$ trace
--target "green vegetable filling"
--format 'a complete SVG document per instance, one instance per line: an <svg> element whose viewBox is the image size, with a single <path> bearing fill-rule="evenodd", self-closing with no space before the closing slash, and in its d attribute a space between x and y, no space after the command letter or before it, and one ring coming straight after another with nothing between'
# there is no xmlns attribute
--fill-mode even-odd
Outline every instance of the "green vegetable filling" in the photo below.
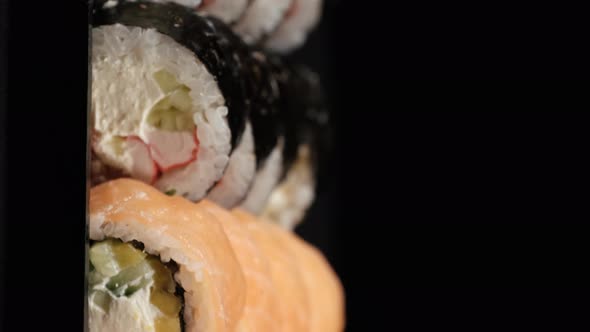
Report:
<svg viewBox="0 0 590 332"><path fill-rule="evenodd" d="M161 90L167 95L159 101L152 109L147 118L147 122L151 125L162 130L173 131L185 131L194 130L195 126L193 118L193 104L190 95L190 88L178 82L172 74L164 70L160 70L154 74L154 78Z"/></svg>
<svg viewBox="0 0 590 332"><path fill-rule="evenodd" d="M139 290L149 288L150 303L159 310L160 314L154 321L156 332L181 332L180 317L182 306L182 299L176 295L176 284L174 280L172 271L157 258L149 255L131 244L112 239L108 239L93 244L89 250L90 262L90 270L88 280L90 287L89 294L92 298L93 303L108 313L114 300L120 297L131 297Z"/></svg>

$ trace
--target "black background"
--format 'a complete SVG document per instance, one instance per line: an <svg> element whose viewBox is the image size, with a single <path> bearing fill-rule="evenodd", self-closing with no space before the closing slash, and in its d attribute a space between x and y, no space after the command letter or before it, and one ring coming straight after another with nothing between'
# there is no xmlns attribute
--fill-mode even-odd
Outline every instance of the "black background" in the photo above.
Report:
<svg viewBox="0 0 590 332"><path fill-rule="evenodd" d="M541 4L485 4L442 2L328 1L320 29L314 33L306 47L293 56L320 71L331 102L336 133L336 152L320 176L320 195L308 218L297 232L323 249L341 277L347 294L348 331L497 330L586 330L590 325L586 320L589 275L586 264L590 255L587 192L588 109L587 52L583 52L581 22L576 8L545 7Z"/></svg>
<svg viewBox="0 0 590 332"><path fill-rule="evenodd" d="M7 144L0 158L3 174L0 246L2 246L2 317L0 331L80 331L84 329L85 286L84 282L86 219L86 153L88 65L88 12L86 1L2 1L2 23L9 25L0 38L3 46L1 54L3 64L0 76L6 84L1 101L3 117L0 135Z"/></svg>
<svg viewBox="0 0 590 332"><path fill-rule="evenodd" d="M336 145L321 173L318 200L299 233L326 253L346 287L348 331L495 330L587 330L589 233L587 201L588 83L566 79L588 77L583 21L579 8L526 4L431 2L393 3L386 1L334 1L327 1L324 20L305 48L292 56L320 71L332 109ZM11 1L8 64L8 84L10 116L0 134L8 136L7 186L3 187L8 209L2 209L6 233L1 240L8 258L0 264L8 273L5 301L10 332L23 322L29 331L57 325L64 330L79 330L81 320L83 228L80 223L83 201L83 118L77 115L86 89L84 24L79 7L66 0L36 3L34 8L21 1ZM26 149L35 149L45 162L39 165L37 156ZM41 313L30 304L47 305ZM55 287L38 287L39 279Z"/></svg>

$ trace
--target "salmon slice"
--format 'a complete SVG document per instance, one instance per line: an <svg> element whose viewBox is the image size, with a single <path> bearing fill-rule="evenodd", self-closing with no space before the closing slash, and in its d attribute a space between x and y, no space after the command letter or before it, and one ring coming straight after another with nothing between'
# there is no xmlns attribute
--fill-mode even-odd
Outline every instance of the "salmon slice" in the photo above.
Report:
<svg viewBox="0 0 590 332"><path fill-rule="evenodd" d="M280 331L281 316L279 310L279 301L284 299L278 299L271 276L269 262L248 231L245 224L230 213L212 202L206 200L197 204L216 216L221 222L239 261L246 279L247 295L243 314L238 324L236 331L243 332L273 332Z"/></svg>
<svg viewBox="0 0 590 332"><path fill-rule="evenodd" d="M289 247L297 260L309 299L310 307L310 332L340 332L344 330L345 322L345 316L344 295L343 288L337 276L326 259L320 251L305 242L293 233L284 231L276 233L283 243Z"/></svg>
<svg viewBox="0 0 590 332"><path fill-rule="evenodd" d="M309 331L310 318L310 309L304 281L296 257L288 246L282 242L278 234L283 231L277 226L268 222L261 222L257 218L242 210L236 209L232 213L240 219L256 242L258 246L266 257L269 263L271 277L279 299L278 307L281 319L281 328L276 331L295 332L302 332Z"/></svg>
<svg viewBox="0 0 590 332"><path fill-rule="evenodd" d="M90 239L101 240L106 237L117 238L127 242L135 240L143 243L147 252L160 256L162 261L174 260L181 268L174 278L184 289L186 331L234 331L243 310L246 294L245 280L240 265L220 222L204 208L179 197L169 197L148 185L132 179L120 179L105 183L93 188L90 193L89 209L90 213Z"/></svg>

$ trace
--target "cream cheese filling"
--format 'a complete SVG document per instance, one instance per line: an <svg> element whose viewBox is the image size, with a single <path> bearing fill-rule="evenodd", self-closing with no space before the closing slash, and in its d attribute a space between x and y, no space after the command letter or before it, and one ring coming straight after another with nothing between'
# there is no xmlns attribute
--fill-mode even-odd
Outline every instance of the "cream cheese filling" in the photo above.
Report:
<svg viewBox="0 0 590 332"><path fill-rule="evenodd" d="M150 303L151 288L152 282L146 287L139 290L129 297L113 297L108 291L100 292L94 291L89 294L89 329L93 332L104 332L108 331L113 332L141 332L143 331L156 332L155 322L157 318L161 316L160 310ZM97 300L97 296L106 296L110 297L110 306L106 312L98 303L102 300Z"/></svg>

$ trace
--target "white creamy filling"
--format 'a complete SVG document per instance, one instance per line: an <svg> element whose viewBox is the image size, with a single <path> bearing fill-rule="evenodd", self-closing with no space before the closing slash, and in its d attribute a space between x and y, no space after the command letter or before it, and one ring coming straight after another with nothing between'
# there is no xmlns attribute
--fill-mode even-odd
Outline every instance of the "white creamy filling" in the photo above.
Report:
<svg viewBox="0 0 590 332"><path fill-rule="evenodd" d="M94 297L98 294L95 292L89 293L89 330L92 332L134 332L155 331L155 319L161 315L158 309L150 303L151 287L147 286L136 292L130 297L123 296L118 298L113 297L108 312L106 312L94 302Z"/></svg>
<svg viewBox="0 0 590 332"><path fill-rule="evenodd" d="M227 110L224 99L215 79L193 53L170 38L154 30L116 25L93 28L92 87L92 107L94 131L92 146L97 156L102 162L144 182L153 183L161 172L163 176L154 184L165 192L174 189L180 194L195 200L202 198L208 189L221 177L229 159L228 155L231 148L231 135L227 121ZM135 136L149 147L149 154L139 144L131 145L131 151L127 151L128 145L113 146L113 141L124 139Z"/></svg>

